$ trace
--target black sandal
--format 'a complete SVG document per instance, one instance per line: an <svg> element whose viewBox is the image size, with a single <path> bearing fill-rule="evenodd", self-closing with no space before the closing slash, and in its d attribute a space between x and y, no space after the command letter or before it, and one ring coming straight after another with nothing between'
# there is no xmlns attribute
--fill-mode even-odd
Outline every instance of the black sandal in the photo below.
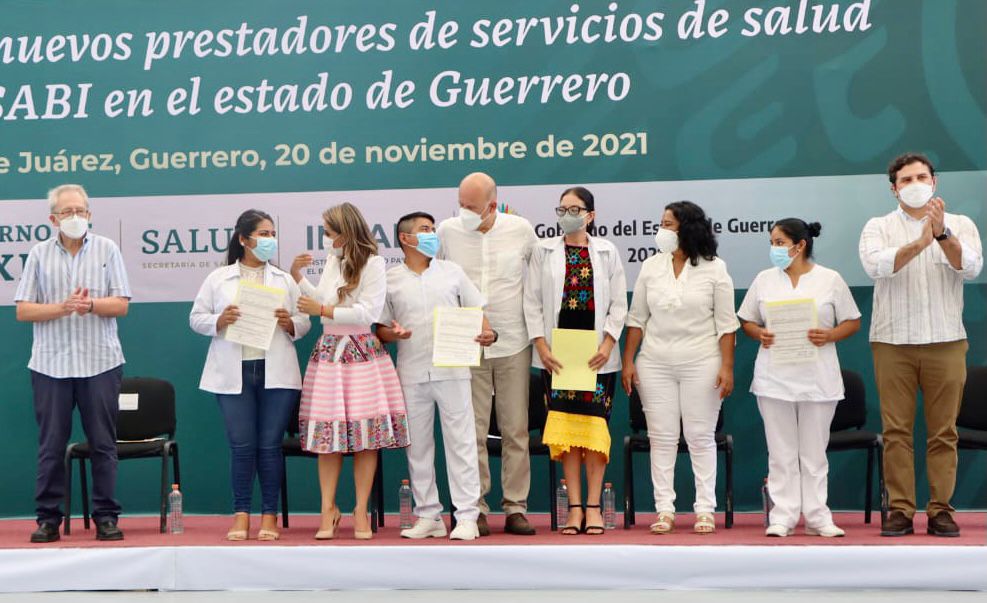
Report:
<svg viewBox="0 0 987 603"><path fill-rule="evenodd" d="M570 536L582 533L585 525L585 512L580 526L572 526L568 525L564 526L560 529L560 535ZM572 509L577 508L582 509L582 504L570 504L567 508Z"/></svg>
<svg viewBox="0 0 987 603"><path fill-rule="evenodd" d="M605 534L605 527L602 525L586 525L586 520L584 514L584 524L583 533L587 535L592 535L597 536ZM586 507L587 509L591 508L600 509L600 504L592 505L588 505L587 503Z"/></svg>

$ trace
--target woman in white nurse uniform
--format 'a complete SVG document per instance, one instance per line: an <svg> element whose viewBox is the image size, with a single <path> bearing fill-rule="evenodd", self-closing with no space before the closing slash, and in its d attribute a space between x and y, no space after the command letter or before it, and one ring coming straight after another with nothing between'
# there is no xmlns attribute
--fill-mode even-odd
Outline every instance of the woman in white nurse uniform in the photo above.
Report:
<svg viewBox="0 0 987 603"><path fill-rule="evenodd" d="M797 217L777 221L771 231L771 260L774 266L757 274L738 312L744 333L760 343L750 392L756 395L764 424L769 458L768 492L774 504L769 516L768 536L784 537L793 533L801 513L805 518L805 534L827 537L844 536L844 531L835 525L827 501L828 460L826 455L831 423L838 403L845 395L835 343L859 331L861 315L841 274L812 262L813 239L820 235L821 225L816 222L809 224ZM777 335L766 327L767 314L773 302L811 300L815 307L817 326L806 330L805 337L816 352L811 358L799 359L772 349Z"/></svg>

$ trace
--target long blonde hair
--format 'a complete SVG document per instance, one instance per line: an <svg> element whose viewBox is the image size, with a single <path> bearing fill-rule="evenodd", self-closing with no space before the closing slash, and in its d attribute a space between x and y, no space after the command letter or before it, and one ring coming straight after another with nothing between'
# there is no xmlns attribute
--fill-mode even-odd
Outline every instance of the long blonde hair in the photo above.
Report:
<svg viewBox="0 0 987 603"><path fill-rule="evenodd" d="M378 245L361 213L355 206L348 202L343 203L329 208L323 212L322 217L328 226L339 235L343 237L343 257L346 261L342 265L342 273L344 277L345 284L337 289L337 297L340 302L358 286L361 273L371 256L378 255Z"/></svg>

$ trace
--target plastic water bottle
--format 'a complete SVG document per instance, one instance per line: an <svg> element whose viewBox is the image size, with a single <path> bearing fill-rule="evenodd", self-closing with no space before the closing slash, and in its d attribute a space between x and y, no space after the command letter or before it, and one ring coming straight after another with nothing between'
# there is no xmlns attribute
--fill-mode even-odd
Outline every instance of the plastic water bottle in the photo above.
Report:
<svg viewBox="0 0 987 603"><path fill-rule="evenodd" d="M605 482L602 497L604 528L610 530L616 528L616 504L615 493L611 482Z"/></svg>
<svg viewBox="0 0 987 603"><path fill-rule="evenodd" d="M556 511L557 521L559 526L565 525L568 520L569 500L567 487L565 479L561 479L556 492Z"/></svg>
<svg viewBox="0 0 987 603"><path fill-rule="evenodd" d="M178 484L172 484L172 491L168 496L169 512L168 525L170 533L175 534L181 534L184 532L183 515L183 497Z"/></svg>
<svg viewBox="0 0 987 603"><path fill-rule="evenodd" d="M774 506L774 504L771 498L768 487L768 478L765 478L761 491L764 514L764 523L765 527L770 526L770 513Z"/></svg>
<svg viewBox="0 0 987 603"><path fill-rule="evenodd" d="M408 479L402 479L399 491L400 527L400 528L405 529L413 527L412 501L412 492L410 487L410 483Z"/></svg>

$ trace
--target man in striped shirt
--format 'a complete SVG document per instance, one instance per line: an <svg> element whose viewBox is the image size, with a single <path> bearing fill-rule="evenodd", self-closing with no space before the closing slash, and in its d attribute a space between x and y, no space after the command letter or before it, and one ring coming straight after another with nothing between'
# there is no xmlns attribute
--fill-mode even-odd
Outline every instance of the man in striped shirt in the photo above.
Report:
<svg viewBox="0 0 987 603"><path fill-rule="evenodd" d="M869 220L861 235L859 253L865 272L875 281L870 338L880 402L885 446L884 464L890 511L881 528L883 536L900 536L913 533L913 516L916 511L913 438L918 389L922 390L928 435L926 460L930 491L927 533L939 536L958 536L960 531L951 514L950 500L954 490L957 465L957 421L966 377L967 336L962 322L964 281L976 278L983 266L982 243L974 222L966 216L946 213L944 200L934 196L936 182L935 169L926 156L910 153L895 158L887 172L899 207L887 215Z"/></svg>
<svg viewBox="0 0 987 603"><path fill-rule="evenodd" d="M126 315L131 294L120 251L113 240L87 232L91 215L86 191L79 185L62 185L49 192L50 221L58 230L58 235L36 245L30 252L15 296L17 320L33 323L33 343L30 365L36 417L39 427L38 471L35 496L38 528L31 536L31 542L52 542L59 539L58 528L63 517L60 504L64 496L65 473L64 454L71 433L73 407L78 406L91 453L93 486L93 514L99 540L122 540L123 532L116 526L120 507L114 496L117 469L116 422L124 359L117 334L116 317Z"/></svg>

